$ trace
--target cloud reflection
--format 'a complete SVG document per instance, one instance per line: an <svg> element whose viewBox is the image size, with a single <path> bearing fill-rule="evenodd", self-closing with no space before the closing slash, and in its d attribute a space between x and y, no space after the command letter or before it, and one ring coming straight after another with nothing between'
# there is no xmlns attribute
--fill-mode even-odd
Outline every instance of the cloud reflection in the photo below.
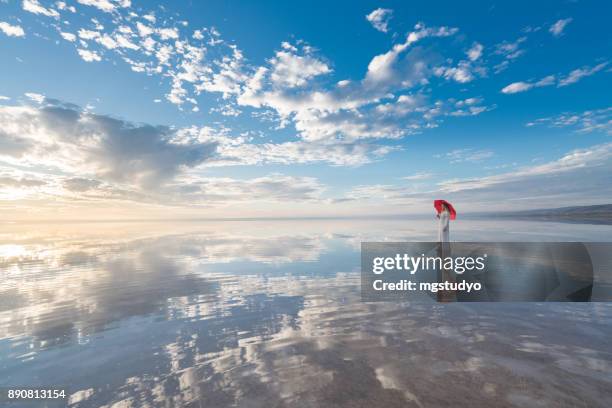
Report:
<svg viewBox="0 0 612 408"><path fill-rule="evenodd" d="M0 245L14 245L1 260L0 305L0 384L70 384L70 407L325 406L343 407L384 405L394 407L523 405L537 400L549 405L559 400L601 407L610 396L612 358L608 351L612 309L608 304L484 304L365 303L360 300L359 274L354 272L350 259L358 259L357 241L373 237L386 240L426 235L414 226L375 229L343 228L324 222L315 226L311 223L296 231L294 225L280 225L272 231L256 223L213 225L100 226L79 232L80 226L49 227L48 232L0 236Z"/></svg>

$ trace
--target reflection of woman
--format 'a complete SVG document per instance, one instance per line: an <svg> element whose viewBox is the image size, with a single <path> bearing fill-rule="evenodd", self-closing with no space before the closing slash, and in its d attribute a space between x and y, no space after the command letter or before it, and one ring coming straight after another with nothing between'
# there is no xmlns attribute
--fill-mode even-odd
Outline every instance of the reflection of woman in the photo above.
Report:
<svg viewBox="0 0 612 408"><path fill-rule="evenodd" d="M434 200L434 207L437 211L438 223L438 242L449 242L449 228L450 220L456 219L456 212L452 205L448 202L444 200Z"/></svg>

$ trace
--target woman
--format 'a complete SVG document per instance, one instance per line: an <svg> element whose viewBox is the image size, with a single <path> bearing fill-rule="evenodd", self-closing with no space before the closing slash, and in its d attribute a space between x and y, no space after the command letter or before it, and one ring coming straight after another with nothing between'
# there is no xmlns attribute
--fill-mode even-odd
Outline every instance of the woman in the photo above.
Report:
<svg viewBox="0 0 612 408"><path fill-rule="evenodd" d="M434 207L437 211L438 223L438 240L439 244L437 250L438 256L443 259L451 255L450 241L449 236L449 228L450 220L454 220L456 217L456 211L450 203L444 200L434 200ZM440 290L437 294L437 300L440 302L453 302L457 300L457 294L453 291ZM454 283L456 280L455 274L451 271L444 269L438 270L438 282L449 282Z"/></svg>
<svg viewBox="0 0 612 408"><path fill-rule="evenodd" d="M449 226L450 220L456 219L456 212L452 205L448 202L444 200L434 200L434 207L437 212L437 218L439 219L438 226L438 242L449 242Z"/></svg>

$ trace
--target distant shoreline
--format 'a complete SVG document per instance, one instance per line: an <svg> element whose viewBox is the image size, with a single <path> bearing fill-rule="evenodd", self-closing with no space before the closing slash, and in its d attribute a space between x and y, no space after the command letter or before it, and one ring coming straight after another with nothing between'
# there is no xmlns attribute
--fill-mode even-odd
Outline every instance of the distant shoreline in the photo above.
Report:
<svg viewBox="0 0 612 408"><path fill-rule="evenodd" d="M612 216L604 217L597 215L590 216L548 215L522 215L518 214L514 215L510 214L504 215L496 215L492 214L488 215L482 215L471 214L466 218L477 219L497 219L512 220L535 221L560 222L568 223L583 224L612 225Z"/></svg>
<svg viewBox="0 0 612 408"><path fill-rule="evenodd" d="M469 218L484 218L493 219L497 218L506 219L536 220L541 221L594 224L612 225L612 204L605 204L603 205L580 206L533 210L509 212L491 213L474 213L466 215Z"/></svg>

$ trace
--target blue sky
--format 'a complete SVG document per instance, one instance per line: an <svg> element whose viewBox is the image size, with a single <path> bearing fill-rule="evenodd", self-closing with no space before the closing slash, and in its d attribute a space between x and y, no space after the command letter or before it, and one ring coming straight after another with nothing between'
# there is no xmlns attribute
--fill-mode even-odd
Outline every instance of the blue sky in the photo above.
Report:
<svg viewBox="0 0 612 408"><path fill-rule="evenodd" d="M612 125L609 5L605 2L306 2L150 2L119 0L1 1L0 6L0 206L8 216L67 216L75 214L120 216L176 214L190 216L379 214L429 212L433 198L447 198L466 211L534 208L611 202L610 166Z"/></svg>

